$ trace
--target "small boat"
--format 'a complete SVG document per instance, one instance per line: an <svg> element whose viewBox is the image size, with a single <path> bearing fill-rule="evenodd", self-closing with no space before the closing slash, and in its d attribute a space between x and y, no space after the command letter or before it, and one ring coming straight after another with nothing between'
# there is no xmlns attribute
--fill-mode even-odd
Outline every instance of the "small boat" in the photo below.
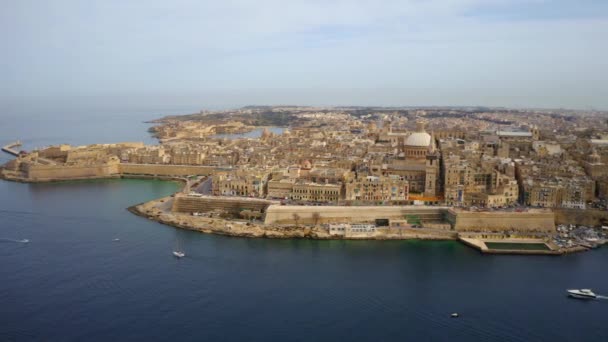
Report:
<svg viewBox="0 0 608 342"><path fill-rule="evenodd" d="M177 235L175 241L175 245L172 254L177 258L181 258L185 257L185 253L183 250L181 240L179 235Z"/></svg>
<svg viewBox="0 0 608 342"><path fill-rule="evenodd" d="M452 318L456 318L460 316L459 315L458 313L452 313L451 316Z"/></svg>
<svg viewBox="0 0 608 342"><path fill-rule="evenodd" d="M567 291L568 295L574 298L583 299L593 299L597 298L597 295L590 289L568 289Z"/></svg>
<svg viewBox="0 0 608 342"><path fill-rule="evenodd" d="M114 238L113 241L116 242L120 241L120 239L118 238Z"/></svg>

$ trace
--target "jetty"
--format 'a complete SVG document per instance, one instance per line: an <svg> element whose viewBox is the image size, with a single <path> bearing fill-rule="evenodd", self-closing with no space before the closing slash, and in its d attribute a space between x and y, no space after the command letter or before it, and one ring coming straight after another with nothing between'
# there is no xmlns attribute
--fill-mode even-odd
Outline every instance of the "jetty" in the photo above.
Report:
<svg viewBox="0 0 608 342"><path fill-rule="evenodd" d="M6 145L1 148L2 150L3 151L14 156L18 156L19 154L20 153L12 148L18 147L22 145L20 141L18 140L17 140Z"/></svg>

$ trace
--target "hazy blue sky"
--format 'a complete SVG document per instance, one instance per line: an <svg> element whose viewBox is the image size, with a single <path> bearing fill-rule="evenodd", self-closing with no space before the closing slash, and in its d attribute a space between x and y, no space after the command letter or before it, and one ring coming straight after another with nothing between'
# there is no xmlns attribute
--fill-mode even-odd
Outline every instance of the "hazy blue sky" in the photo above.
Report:
<svg viewBox="0 0 608 342"><path fill-rule="evenodd" d="M204 107L251 104L488 105L595 108L608 109L608 0L451 0L339 1L330 0L144 1L62 1L0 0L0 75L0 90L5 101L32 96L47 98L109 99L116 98L174 104L183 103Z"/></svg>

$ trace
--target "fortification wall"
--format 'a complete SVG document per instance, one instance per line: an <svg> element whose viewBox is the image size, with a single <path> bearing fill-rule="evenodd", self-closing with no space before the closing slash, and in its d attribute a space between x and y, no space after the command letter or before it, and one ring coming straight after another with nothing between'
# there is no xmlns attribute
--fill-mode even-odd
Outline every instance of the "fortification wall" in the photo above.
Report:
<svg viewBox="0 0 608 342"><path fill-rule="evenodd" d="M32 181L59 180L64 180L84 178L94 178L118 176L119 172L118 163L106 163L108 164L86 165L67 166L65 165L51 165L33 164L27 165L24 170L27 178Z"/></svg>
<svg viewBox="0 0 608 342"><path fill-rule="evenodd" d="M231 212L237 214L243 210L250 210L264 212L267 206L271 204L271 202L266 200L246 199L219 197L197 197L177 194L174 199L172 209L173 212L191 213L196 212L208 212L216 210Z"/></svg>
<svg viewBox="0 0 608 342"><path fill-rule="evenodd" d="M443 221L447 207L421 206L291 206L271 205L267 210L265 220L265 224L291 224L295 223L294 213L298 219L298 224L306 224L366 222L372 222L376 219L403 219L408 215L416 215L421 221L434 222Z"/></svg>
<svg viewBox="0 0 608 342"><path fill-rule="evenodd" d="M556 224L574 224L590 226L595 226L608 225L608 211L601 210L597 209L570 209L561 208L557 209L554 209L556 216Z"/></svg>
<svg viewBox="0 0 608 342"><path fill-rule="evenodd" d="M160 176L178 176L201 175L210 175L214 173L215 169L214 167L203 166L181 165L146 164L140 164L122 163L120 166L120 173L125 174L159 175Z"/></svg>
<svg viewBox="0 0 608 342"><path fill-rule="evenodd" d="M516 231L523 232L555 233L555 214L549 211L511 212L504 212L500 211L490 212L474 212L449 210L448 215L449 221L453 223L455 230L465 232L469 231L486 232Z"/></svg>

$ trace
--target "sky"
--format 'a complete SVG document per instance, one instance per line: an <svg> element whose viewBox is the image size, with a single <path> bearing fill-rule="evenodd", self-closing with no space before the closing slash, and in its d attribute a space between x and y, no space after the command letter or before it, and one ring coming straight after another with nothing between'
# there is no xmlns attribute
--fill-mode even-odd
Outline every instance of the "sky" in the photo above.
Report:
<svg viewBox="0 0 608 342"><path fill-rule="evenodd" d="M168 106L189 105L204 108L241 106L250 104L428 106L468 105L557 108L608 109L608 0L293 0L214 0L132 1L0 0L0 102L14 106L66 102L91 104L105 102L127 105L149 103Z"/></svg>

